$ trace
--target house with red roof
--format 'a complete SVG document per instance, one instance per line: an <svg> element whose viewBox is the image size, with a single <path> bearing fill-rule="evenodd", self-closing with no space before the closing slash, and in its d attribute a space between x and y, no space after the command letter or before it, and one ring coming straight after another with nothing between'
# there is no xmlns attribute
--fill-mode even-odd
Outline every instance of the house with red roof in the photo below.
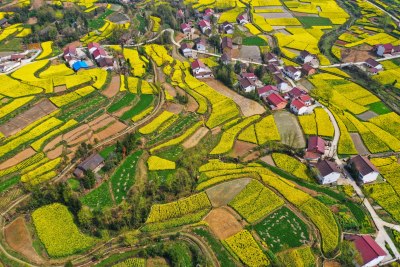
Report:
<svg viewBox="0 0 400 267"><path fill-rule="evenodd" d="M272 85L267 85L265 86L257 89L257 90L259 97L265 97L273 93L278 93L278 88L276 86Z"/></svg>
<svg viewBox="0 0 400 267"><path fill-rule="evenodd" d="M336 183L338 179L339 179L341 175L340 170L336 163L332 161L326 160L320 160L315 166L315 167L317 171L317 176L321 184L329 184Z"/></svg>
<svg viewBox="0 0 400 267"><path fill-rule="evenodd" d="M299 115L303 115L307 113L308 112L308 108L306 104L302 101L300 99L296 98L297 99L292 100L290 104L290 109L294 114Z"/></svg>
<svg viewBox="0 0 400 267"><path fill-rule="evenodd" d="M191 46L187 43L182 43L179 49L184 56L187 57L193 57L193 52Z"/></svg>
<svg viewBox="0 0 400 267"><path fill-rule="evenodd" d="M265 99L270 105L272 110L280 110L285 108L288 102L280 95L277 93L270 93Z"/></svg>
<svg viewBox="0 0 400 267"><path fill-rule="evenodd" d="M226 21L225 22L221 24L220 29L220 31L221 33L232 34L234 33L234 28L232 24Z"/></svg>
<svg viewBox="0 0 400 267"><path fill-rule="evenodd" d="M209 8L207 8L204 12L203 18L206 20L210 20L211 18L215 13L213 9Z"/></svg>
<svg viewBox="0 0 400 267"><path fill-rule="evenodd" d="M94 52L92 54L93 58L96 60L100 59L102 57L106 57L107 55L106 51L101 47L97 48L99 49L94 50Z"/></svg>
<svg viewBox="0 0 400 267"><path fill-rule="evenodd" d="M253 80L249 78L245 77L239 80L239 82L240 88L247 93L253 92L255 89L256 88L254 80Z"/></svg>
<svg viewBox="0 0 400 267"><path fill-rule="evenodd" d="M369 183L375 181L379 175L379 172L376 167L372 164L370 160L364 156L358 155L350 159L349 163L350 167L356 174L358 179L359 179L364 183Z"/></svg>
<svg viewBox="0 0 400 267"><path fill-rule="evenodd" d="M363 267L369 267L378 266L387 255L387 254L377 242L369 235L345 235L345 239L354 243L355 247L359 253L361 257L362 263L355 262L356 265L360 265Z"/></svg>
<svg viewBox="0 0 400 267"><path fill-rule="evenodd" d="M316 69L314 68L309 64L303 64L301 70L302 75L305 76L310 76L315 74L316 73Z"/></svg>
<svg viewBox="0 0 400 267"><path fill-rule="evenodd" d="M379 44L375 46L375 50L377 55L383 57L381 56L392 54L393 52L393 48L394 46L390 43L386 43L388 44Z"/></svg>
<svg viewBox="0 0 400 267"><path fill-rule="evenodd" d="M296 98L302 95L306 95L307 93L306 91L297 87L293 87L288 93L289 97L292 98Z"/></svg>
<svg viewBox="0 0 400 267"><path fill-rule="evenodd" d="M244 13L240 15L237 17L237 22L243 25L249 22L248 19L247 14Z"/></svg>
<svg viewBox="0 0 400 267"><path fill-rule="evenodd" d="M182 23L180 26L181 31L186 34L190 34L192 30L192 28L190 24L188 23Z"/></svg>
<svg viewBox="0 0 400 267"><path fill-rule="evenodd" d="M321 137L317 136L310 136L308 139L308 143L305 155L304 159L312 161L317 160L325 153L325 142Z"/></svg>
<svg viewBox="0 0 400 267"><path fill-rule="evenodd" d="M64 50L63 54L64 58L67 57L77 57L77 51L75 46L71 45L67 46Z"/></svg>
<svg viewBox="0 0 400 267"><path fill-rule="evenodd" d="M242 78L247 78L251 80L256 81L258 78L254 73L250 72L244 72L240 74Z"/></svg>
<svg viewBox="0 0 400 267"><path fill-rule="evenodd" d="M211 32L211 25L209 21L203 19L203 20L200 21L198 25L199 25L200 28L202 33L205 34L207 34Z"/></svg>
<svg viewBox="0 0 400 267"><path fill-rule="evenodd" d="M198 59L197 59L191 63L191 67L193 76L197 78L206 78L213 77L213 74L211 70L202 62Z"/></svg>
<svg viewBox="0 0 400 267"><path fill-rule="evenodd" d="M90 42L92 43L89 43L87 47L88 47L89 53L91 54L96 50L100 48L101 48L100 44L99 44L95 42Z"/></svg>
<svg viewBox="0 0 400 267"><path fill-rule="evenodd" d="M307 107L312 105L313 99L307 94L303 95L302 95L297 98L298 99L306 105Z"/></svg>
<svg viewBox="0 0 400 267"><path fill-rule="evenodd" d="M379 70L383 70L383 68L382 64L381 64L375 60L371 58L368 58L365 62L366 66L370 68L374 68Z"/></svg>
<svg viewBox="0 0 400 267"><path fill-rule="evenodd" d="M264 59L265 63L270 64L278 64L280 63L278 58L275 54L271 52L267 52L264 56Z"/></svg>

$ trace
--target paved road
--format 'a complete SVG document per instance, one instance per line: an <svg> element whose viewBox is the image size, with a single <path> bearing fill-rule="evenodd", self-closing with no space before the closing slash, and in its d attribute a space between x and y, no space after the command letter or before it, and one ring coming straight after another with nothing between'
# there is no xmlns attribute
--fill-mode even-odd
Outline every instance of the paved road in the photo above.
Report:
<svg viewBox="0 0 400 267"><path fill-rule="evenodd" d="M400 20L396 17L388 12L384 9L380 7L371 1L367 0L365 0L374 6L388 15L394 20L398 23L399 21L400 23Z"/></svg>

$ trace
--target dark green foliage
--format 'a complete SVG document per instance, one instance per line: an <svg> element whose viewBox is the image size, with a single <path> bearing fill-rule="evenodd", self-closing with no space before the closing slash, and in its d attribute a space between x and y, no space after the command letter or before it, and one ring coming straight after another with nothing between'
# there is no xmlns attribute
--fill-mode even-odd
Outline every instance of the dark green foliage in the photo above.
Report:
<svg viewBox="0 0 400 267"><path fill-rule="evenodd" d="M313 17L304 16L296 18L303 24L305 28L310 28L313 26L331 26L332 24L333 23L329 20L331 19L320 17Z"/></svg>
<svg viewBox="0 0 400 267"><path fill-rule="evenodd" d="M8 179L4 181L0 182L0 193L5 191L19 182L20 178L20 176L15 176L13 177Z"/></svg>
<svg viewBox="0 0 400 267"><path fill-rule="evenodd" d="M382 102L374 102L376 103L369 104L368 107L369 109L379 115L386 114L391 112L393 111Z"/></svg>
<svg viewBox="0 0 400 267"><path fill-rule="evenodd" d="M257 36L250 36L252 37L247 37L243 39L243 43L241 44L248 46L267 46L268 44L265 40Z"/></svg>
<svg viewBox="0 0 400 267"><path fill-rule="evenodd" d="M112 113L117 111L124 107L128 106L136 97L136 95L134 94L128 93L116 102L111 105L106 111Z"/></svg>
<svg viewBox="0 0 400 267"><path fill-rule="evenodd" d="M131 118L136 115L137 115L149 107L153 101L154 98L153 95L141 95L140 98L139 102L132 108L123 114L120 118L122 120L126 120Z"/></svg>

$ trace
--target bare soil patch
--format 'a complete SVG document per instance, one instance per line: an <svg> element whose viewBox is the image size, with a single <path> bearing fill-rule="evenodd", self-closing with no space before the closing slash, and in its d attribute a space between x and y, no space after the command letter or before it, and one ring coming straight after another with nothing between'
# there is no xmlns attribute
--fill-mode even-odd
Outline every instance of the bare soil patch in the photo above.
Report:
<svg viewBox="0 0 400 267"><path fill-rule="evenodd" d="M341 264L338 262L330 260L325 260L323 263L323 267L341 267Z"/></svg>
<svg viewBox="0 0 400 267"><path fill-rule="evenodd" d="M246 117L258 114L261 114L265 112L265 108L260 104L257 102L244 97L232 90L227 87L219 81L218 81L214 79L204 79L204 80L208 85L216 90L220 93L228 97L237 103L241 110L244 116L246 116Z"/></svg>
<svg viewBox="0 0 400 267"><path fill-rule="evenodd" d="M105 113L98 117L88 123L89 126L92 127L97 124L104 120L109 119L111 116Z"/></svg>
<svg viewBox="0 0 400 267"><path fill-rule="evenodd" d="M63 135L63 140L68 141L66 142L73 140L73 139L81 134L86 131L90 130L89 126L86 124L84 124L68 132Z"/></svg>
<svg viewBox="0 0 400 267"><path fill-rule="evenodd" d="M252 180L249 178L245 178L241 179L238 179L222 183L212 187L212 188L206 190L206 192L210 200L213 207L219 207L227 205L235 196L243 190L243 188Z"/></svg>
<svg viewBox="0 0 400 267"><path fill-rule="evenodd" d="M51 159L51 160L61 156L63 151L63 146L61 145L59 146L54 149L50 151L46 152L46 156L50 159Z"/></svg>
<svg viewBox="0 0 400 267"><path fill-rule="evenodd" d="M164 88L171 96L175 97L177 94L177 93L174 87L173 88L170 84L166 83L162 85L164 86Z"/></svg>
<svg viewBox="0 0 400 267"><path fill-rule="evenodd" d="M0 131L7 137L8 137L17 133L24 128L30 124L51 113L57 109L57 107L47 99L44 99L27 110L13 118L6 123L2 124L0 127Z"/></svg>
<svg viewBox="0 0 400 267"><path fill-rule="evenodd" d="M180 104L174 103L167 103L166 106L166 110L175 114L180 114L184 108L184 106Z"/></svg>
<svg viewBox="0 0 400 267"><path fill-rule="evenodd" d="M62 50L65 50L68 46L72 45L70 46L81 47L82 45L83 44L79 41L75 41L73 42L72 42L68 44L65 45ZM63 4L68 3L72 5L69 7L73 7L74 5L74 3L70 2L62 2L65 3Z"/></svg>
<svg viewBox="0 0 400 267"><path fill-rule="evenodd" d="M31 147L30 147L26 149L17 154L13 157L5 161L0 164L0 170L1 170L14 166L19 163L28 158L32 156L36 153Z"/></svg>
<svg viewBox="0 0 400 267"><path fill-rule="evenodd" d="M37 9L41 7L44 3L44 0L34 0L32 4L31 10L32 9Z"/></svg>
<svg viewBox="0 0 400 267"><path fill-rule="evenodd" d="M259 151L255 151L251 153L246 156L243 160L245 162L251 161L256 159L259 158L260 154L260 152Z"/></svg>
<svg viewBox="0 0 400 267"><path fill-rule="evenodd" d="M370 119L378 116L379 115L374 112L369 110L370 111L367 111L361 114L357 115L356 116L360 119L364 121L368 121Z"/></svg>
<svg viewBox="0 0 400 267"><path fill-rule="evenodd" d="M266 163L272 166L276 166L271 156L272 155L267 155L263 157L262 156L261 160Z"/></svg>
<svg viewBox="0 0 400 267"><path fill-rule="evenodd" d="M201 127L191 136L182 144L185 149L191 148L197 145L200 141L209 131L210 130L206 127Z"/></svg>
<svg viewBox="0 0 400 267"><path fill-rule="evenodd" d="M232 156L235 157L239 157L243 156L248 153L254 148L258 146L255 144L250 143L242 141L236 140L233 147L233 151L231 153Z"/></svg>
<svg viewBox="0 0 400 267"><path fill-rule="evenodd" d="M199 106L195 99L190 95L183 90L177 87L175 89L177 93L181 94L182 95L186 95L188 98L188 103L186 105L186 110L190 112L195 112L197 110Z"/></svg>
<svg viewBox="0 0 400 267"><path fill-rule="evenodd" d="M43 151L48 151L52 149L63 140L63 139L62 135L60 135L54 138L44 147Z"/></svg>
<svg viewBox="0 0 400 267"><path fill-rule="evenodd" d="M209 226L213 232L219 239L224 240L229 237L241 231L243 227L231 213L226 209L221 207L221 208L214 209L208 214L204 220L209 224Z"/></svg>
<svg viewBox="0 0 400 267"><path fill-rule="evenodd" d="M93 138L96 138L101 141L118 133L127 128L127 127L124 123L117 121L111 125L113 126L107 128L100 132L93 135Z"/></svg>
<svg viewBox="0 0 400 267"><path fill-rule="evenodd" d="M28 19L27 24L32 25L37 24L37 17L32 17Z"/></svg>
<svg viewBox="0 0 400 267"><path fill-rule="evenodd" d="M296 188L300 189L302 191L307 193L313 197L316 197L318 194L319 193L315 191L305 187L301 186L297 184L296 183Z"/></svg>
<svg viewBox="0 0 400 267"><path fill-rule="evenodd" d="M369 152L367 148L365 146L363 142L359 133L350 133L350 135L356 148L356 149L360 155L364 155L369 154Z"/></svg>
<svg viewBox="0 0 400 267"><path fill-rule="evenodd" d="M4 233L6 241L12 249L16 251L34 262L39 263L44 262L39 256L34 249L32 245L32 240L23 217L19 217L11 223L6 227L4 229Z"/></svg>
<svg viewBox="0 0 400 267"><path fill-rule="evenodd" d="M221 132L221 130L222 130L220 126L218 126L216 127L212 129L211 128L212 135L215 135Z"/></svg>
<svg viewBox="0 0 400 267"><path fill-rule="evenodd" d="M118 74L117 76L113 76L109 85L106 89L102 91L102 94L109 98L113 97L114 96L119 92L120 84L120 77Z"/></svg>
<svg viewBox="0 0 400 267"><path fill-rule="evenodd" d="M121 117L124 113L132 108L132 106L130 105L125 107L124 107L113 113L111 114L117 117Z"/></svg>
<svg viewBox="0 0 400 267"><path fill-rule="evenodd" d="M110 125L114 124L116 120L112 117L108 117L110 118L107 118L92 126L91 127L93 131L96 131L105 127L109 125Z"/></svg>
<svg viewBox="0 0 400 267"><path fill-rule="evenodd" d="M366 44L364 44L359 46L351 48L345 48L341 49L342 62L358 62L365 61L369 58L375 56L370 52L372 51L372 47Z"/></svg>
<svg viewBox="0 0 400 267"><path fill-rule="evenodd" d="M67 89L66 85L62 85L54 87L54 91L55 93L59 93L67 90Z"/></svg>

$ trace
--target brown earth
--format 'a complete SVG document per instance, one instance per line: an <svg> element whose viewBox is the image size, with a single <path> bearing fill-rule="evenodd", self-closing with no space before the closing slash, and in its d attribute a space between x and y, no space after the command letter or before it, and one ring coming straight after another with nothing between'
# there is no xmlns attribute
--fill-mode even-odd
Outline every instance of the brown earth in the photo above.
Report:
<svg viewBox="0 0 400 267"><path fill-rule="evenodd" d="M307 193L313 197L314 197L318 196L318 192L315 191L305 187L301 186L297 184L296 183L295 187L306 193Z"/></svg>
<svg viewBox="0 0 400 267"><path fill-rule="evenodd" d="M215 135L221 132L221 130L222 130L220 126L218 126L216 127L212 129L211 128L212 135Z"/></svg>
<svg viewBox="0 0 400 267"><path fill-rule="evenodd" d="M106 89L101 92L104 95L109 98L113 97L114 96L119 92L120 84L120 76L118 75L114 76L113 76L109 85Z"/></svg>
<svg viewBox="0 0 400 267"><path fill-rule="evenodd" d="M117 121L112 125L112 126L105 129L100 132L93 135L93 139L96 138L99 140L104 140L118 133L127 128L127 127L124 123Z"/></svg>
<svg viewBox="0 0 400 267"><path fill-rule="evenodd" d="M232 156L235 157L240 157L246 154L258 145L242 141L236 140L233 147L233 151L231 153Z"/></svg>
<svg viewBox="0 0 400 267"><path fill-rule="evenodd" d="M341 265L340 263L332 260L325 260L323 264L323 267L340 267Z"/></svg>
<svg viewBox="0 0 400 267"><path fill-rule="evenodd" d="M121 117L124 113L132 108L130 105L125 107L124 107L113 113L111 114L117 117Z"/></svg>
<svg viewBox="0 0 400 267"><path fill-rule="evenodd" d="M37 23L37 17L32 17L28 19L27 24L32 25L38 24Z"/></svg>
<svg viewBox="0 0 400 267"><path fill-rule="evenodd" d="M351 62L356 62L365 61L369 58L374 56L371 51L372 51L372 47L366 44L364 44L359 46L351 48L341 48L342 63L343 61L344 63Z"/></svg>
<svg viewBox="0 0 400 267"><path fill-rule="evenodd" d="M24 256L30 260L37 263L42 263L43 261L39 256L34 249L32 245L32 240L23 217L19 217L3 229L6 241L12 249L16 251Z"/></svg>
<svg viewBox="0 0 400 267"><path fill-rule="evenodd" d="M214 209L208 214L204 220L208 223L209 226L212 231L219 239L224 240L229 237L241 231L243 227L233 215L226 209L221 207Z"/></svg>
<svg viewBox="0 0 400 267"><path fill-rule="evenodd" d="M261 114L265 112L265 108L262 105L255 101L244 97L232 90L227 87L222 83L221 82L216 80L217 79L203 79L205 83L206 83L211 87L220 93L231 99L239 106L241 110L243 115L247 117L252 115Z"/></svg>
<svg viewBox="0 0 400 267"><path fill-rule="evenodd" d="M259 158L260 154L260 152L259 151L255 151L249 154L244 158L243 159L244 162L248 162L256 159Z"/></svg>
<svg viewBox="0 0 400 267"><path fill-rule="evenodd" d="M252 180L249 178L244 178L240 179L237 179L219 184L210 188L206 190L206 194L207 194L210 200L213 207L219 207L227 205L235 196L243 190L243 188Z"/></svg>
<svg viewBox="0 0 400 267"><path fill-rule="evenodd" d="M62 50L64 51L67 47L71 45L71 46L80 47L82 46L82 43L79 41L75 41L73 42L72 42L68 44L65 45ZM72 3L68 2L63 2L65 5L65 3L69 3L72 5L69 7L73 7L74 5L74 3L70 2Z"/></svg>
<svg viewBox="0 0 400 267"><path fill-rule="evenodd" d="M184 108L184 106L180 104L174 103L166 103L166 105L165 110L166 110L175 114L180 114Z"/></svg>
<svg viewBox="0 0 400 267"><path fill-rule="evenodd" d="M262 156L261 160L266 163L272 166L276 166L271 156L272 155L267 155L263 157Z"/></svg>
<svg viewBox="0 0 400 267"><path fill-rule="evenodd" d="M44 0L33 0L32 3L31 9L37 9L41 7L44 3Z"/></svg>
<svg viewBox="0 0 400 267"><path fill-rule="evenodd" d="M173 87L169 84L168 83L164 83L163 86L166 91L173 97L176 97L177 93L174 87Z"/></svg>
<svg viewBox="0 0 400 267"><path fill-rule="evenodd" d="M104 120L105 120L111 117L111 116L105 113L98 117L88 123L89 126L92 127L97 124Z"/></svg>
<svg viewBox="0 0 400 267"><path fill-rule="evenodd" d="M67 141L67 142L74 139L76 137L77 137L84 132L90 130L89 126L86 124L84 124L68 132L63 135L63 140Z"/></svg>
<svg viewBox="0 0 400 267"><path fill-rule="evenodd" d="M182 144L185 149L191 148L197 145L201 140L209 131L210 130L206 127L201 127L191 136Z"/></svg>
<svg viewBox="0 0 400 267"><path fill-rule="evenodd" d="M87 133L82 134L78 136L74 139L68 142L68 145L71 146L77 145L83 142L87 142L86 141L91 139L92 135L91 132L87 132Z"/></svg>
<svg viewBox="0 0 400 267"><path fill-rule="evenodd" d="M62 92L67 90L67 89L66 85L62 85L54 87L54 92L57 93Z"/></svg>
<svg viewBox="0 0 400 267"><path fill-rule="evenodd" d="M58 109L55 105L47 99L44 99L31 107L27 110L13 118L6 123L2 124L0 127L0 131L7 137L15 134L26 127L30 124L51 113Z"/></svg>
<svg viewBox="0 0 400 267"><path fill-rule="evenodd" d="M116 121L113 117L109 117L101 121L96 124L92 125L91 128L94 131L96 131L107 126L108 128L108 125L111 125L115 123Z"/></svg>
<svg viewBox="0 0 400 267"><path fill-rule="evenodd" d="M59 135L54 138L44 147L43 151L48 151L52 149L63 140L62 135Z"/></svg>
<svg viewBox="0 0 400 267"><path fill-rule="evenodd" d="M0 164L0 170L6 169L15 165L32 156L36 153L31 147L30 147L26 149L17 154L13 157L5 161Z"/></svg>
<svg viewBox="0 0 400 267"><path fill-rule="evenodd" d="M54 149L50 151L46 152L46 156L51 160L61 156L63 151L63 146L61 145L59 146Z"/></svg>
<svg viewBox="0 0 400 267"><path fill-rule="evenodd" d="M180 88L176 87L178 88L175 88L178 93L182 95L186 95L188 99L188 103L186 105L186 110L189 112L196 112L197 108L198 110L199 105L193 97Z"/></svg>

